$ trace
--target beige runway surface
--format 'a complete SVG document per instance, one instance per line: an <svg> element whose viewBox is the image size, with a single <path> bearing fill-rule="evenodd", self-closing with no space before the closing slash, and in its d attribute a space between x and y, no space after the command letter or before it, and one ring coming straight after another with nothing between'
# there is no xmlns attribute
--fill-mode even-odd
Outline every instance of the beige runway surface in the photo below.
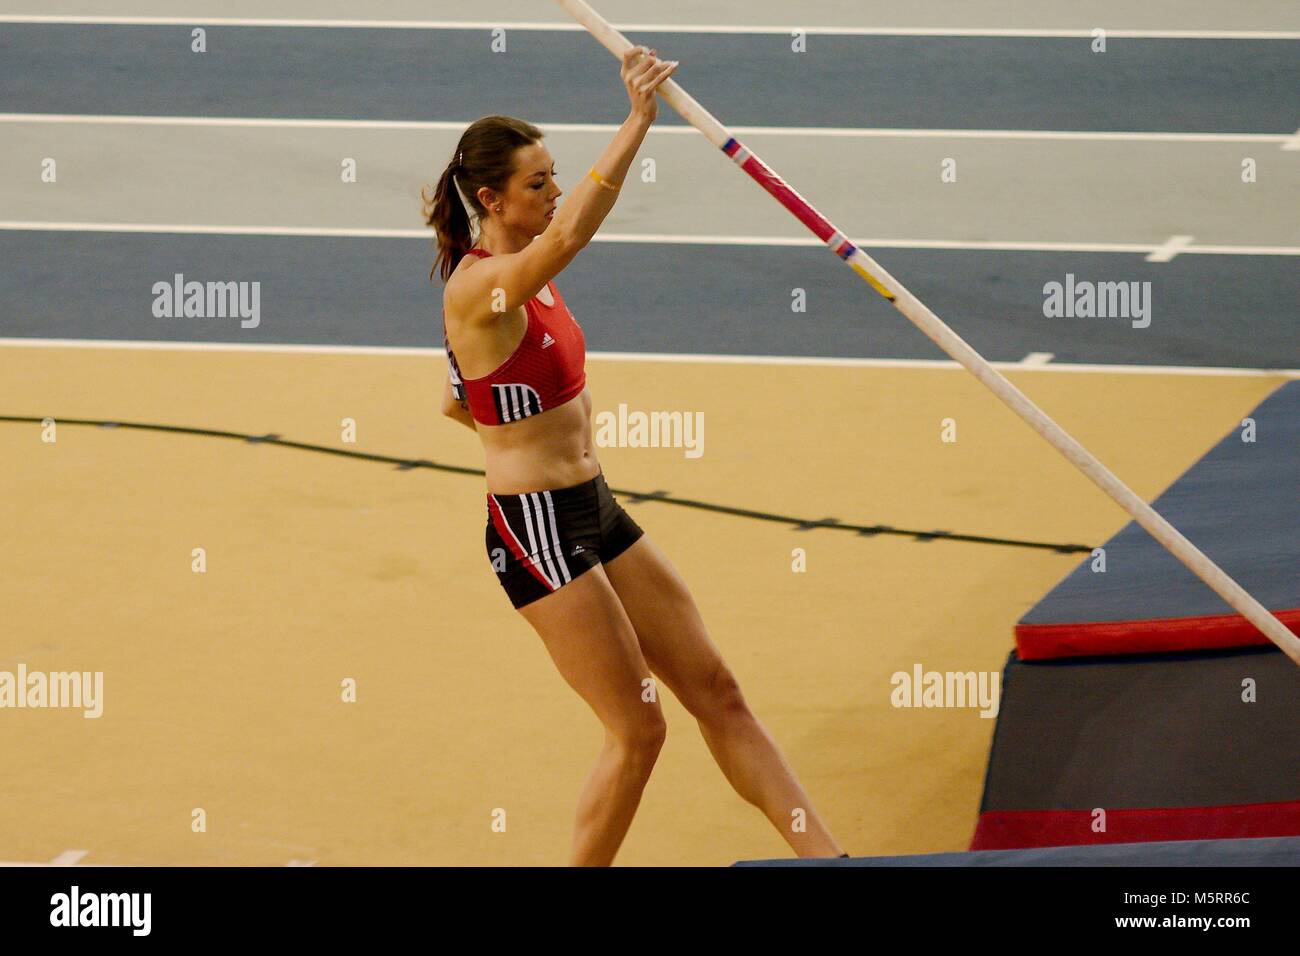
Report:
<svg viewBox="0 0 1300 956"><path fill-rule="evenodd" d="M90 720L71 710L15 710L4 714L3 827L11 860L47 861L72 848L99 864L553 864L565 858L578 789L602 739L598 722L556 673L541 644L497 586L483 549L483 479L239 440L62 423L48 443L39 424L0 422L0 495L6 546L0 550L0 669L103 671L103 716ZM974 825L993 722L970 709L894 709L889 676L902 669L1000 671L1012 646L1012 623L1080 559L1044 550L809 529L625 497L624 504L684 574L718 645L835 834L856 856L965 849ZM588 375L596 412L630 409L703 412L703 455L689 459L682 448L601 448L600 458L611 486L809 518L1078 544L1100 544L1126 516L961 370L592 360ZM439 356L67 348L0 350L0 410L18 416L111 420L216 429L473 468L482 467L476 436L436 412L444 367ZM1011 378L1149 501L1281 381L1273 377L1024 372ZM664 692L670 735L618 862L625 865L718 864L790 853L768 822L730 790L686 712ZM356 443L342 441L342 420L356 421ZM954 419L957 441L941 441L943 419ZM807 571L793 572L794 548L805 548ZM194 810L206 813L206 832L192 832ZM206 572L192 570L195 548L204 549ZM347 680L356 681L356 702L341 699Z"/></svg>

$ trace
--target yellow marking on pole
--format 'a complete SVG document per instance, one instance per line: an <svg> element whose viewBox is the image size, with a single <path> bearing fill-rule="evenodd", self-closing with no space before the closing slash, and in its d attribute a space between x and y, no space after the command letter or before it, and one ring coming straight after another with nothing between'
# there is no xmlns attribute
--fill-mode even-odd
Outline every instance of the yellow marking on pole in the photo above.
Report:
<svg viewBox="0 0 1300 956"><path fill-rule="evenodd" d="M847 264L875 289L879 293L889 301L894 302L896 297L885 287L862 267L856 263L851 261Z"/></svg>

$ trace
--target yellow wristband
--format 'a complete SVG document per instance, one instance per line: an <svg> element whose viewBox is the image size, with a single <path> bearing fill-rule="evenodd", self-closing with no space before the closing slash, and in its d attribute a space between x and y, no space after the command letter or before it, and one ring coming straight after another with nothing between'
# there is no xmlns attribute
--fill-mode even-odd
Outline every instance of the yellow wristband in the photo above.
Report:
<svg viewBox="0 0 1300 956"><path fill-rule="evenodd" d="M622 185L612 185L606 181L598 174L593 165L588 174L601 186L612 191L618 192Z"/></svg>

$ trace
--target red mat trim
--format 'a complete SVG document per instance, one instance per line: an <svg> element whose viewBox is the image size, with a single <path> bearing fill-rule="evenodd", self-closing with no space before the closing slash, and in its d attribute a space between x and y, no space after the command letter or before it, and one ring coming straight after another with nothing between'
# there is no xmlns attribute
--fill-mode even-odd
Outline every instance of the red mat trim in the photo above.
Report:
<svg viewBox="0 0 1300 956"><path fill-rule="evenodd" d="M1122 621L1016 625L1015 634L1018 658L1024 660L1196 650L1261 645L1272 643L1240 614L1196 617L1149 619ZM1300 608L1271 611L1293 632L1300 634Z"/></svg>
<svg viewBox="0 0 1300 956"><path fill-rule="evenodd" d="M1092 832L1093 814L1090 810L990 811L980 815L969 850L992 850L1163 841L1300 836L1300 800L1275 803L1183 808L1111 809L1106 810L1106 832Z"/></svg>

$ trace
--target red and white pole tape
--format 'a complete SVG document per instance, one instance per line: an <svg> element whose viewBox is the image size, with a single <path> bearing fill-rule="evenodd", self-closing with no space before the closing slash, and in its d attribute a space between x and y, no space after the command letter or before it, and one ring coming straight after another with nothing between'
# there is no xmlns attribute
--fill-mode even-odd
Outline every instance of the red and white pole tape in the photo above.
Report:
<svg viewBox="0 0 1300 956"><path fill-rule="evenodd" d="M657 88L663 99L803 223L841 259L950 356L962 365L1137 521L1154 538L1300 666L1300 639L1255 599L994 368L929 309L812 206L670 77ZM555 0L619 60L632 43L582 0Z"/></svg>

